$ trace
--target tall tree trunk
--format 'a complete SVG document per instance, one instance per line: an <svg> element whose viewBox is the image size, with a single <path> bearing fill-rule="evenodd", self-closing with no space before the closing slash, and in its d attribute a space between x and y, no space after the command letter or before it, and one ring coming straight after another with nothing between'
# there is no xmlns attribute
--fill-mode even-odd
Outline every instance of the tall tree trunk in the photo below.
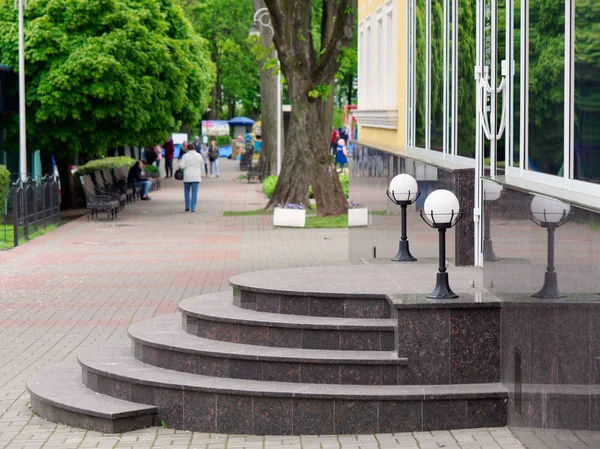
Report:
<svg viewBox="0 0 600 449"><path fill-rule="evenodd" d="M268 207L274 207L277 203L304 202L308 192L307 181L312 184L319 215L338 215L347 212L347 205L338 176L332 162L329 149L329 124L325 133L323 120L330 124L332 108L323 104L324 86L333 84L335 75L340 66L339 56L341 47L349 44L352 38L357 4L357 0L326 0L323 10L321 51L315 51L311 30L312 0L298 0L291 2L276 0L264 0L270 12L274 31L273 39L278 51L282 69L287 81L292 110L282 172ZM324 98L326 104L329 100L329 95ZM332 32L328 33L330 25Z"/></svg>
<svg viewBox="0 0 600 449"><path fill-rule="evenodd" d="M288 78L293 106L286 141L286 151L284 155L281 174L267 208L272 209L279 203L287 204L292 203L299 203L308 204L308 191L310 184L313 189L313 193L318 206L318 215L339 215L347 212L347 202L344 196L336 169L331 159L327 136L322 128L313 124L322 122L324 106L319 100L310 100L308 96L308 89L304 81L293 76Z"/></svg>
<svg viewBox="0 0 600 449"><path fill-rule="evenodd" d="M212 89L211 94L211 110L209 113L209 120L217 120L220 118L221 110L221 91L219 75L217 66L216 80L215 84ZM215 60L215 58L212 59Z"/></svg>
<svg viewBox="0 0 600 449"><path fill-rule="evenodd" d="M277 85L277 79L276 72L271 68L264 69L263 67L268 60L276 58L276 54L274 50L272 38L272 31L266 27L261 27L261 43L264 49L268 51L266 58L258 61L260 74L261 110L262 140L262 144L260 156L260 164L262 164L263 173L263 177L277 174L277 166L276 162L277 152L277 89L282 87ZM253 7L255 12L259 9L265 6L263 0L253 0Z"/></svg>
<svg viewBox="0 0 600 449"><path fill-rule="evenodd" d="M352 76L348 76L347 79L348 82L347 87L347 104L349 105L353 104L354 96L353 87L354 81L354 77Z"/></svg>
<svg viewBox="0 0 600 449"><path fill-rule="evenodd" d="M70 167L71 163L71 159L62 157L64 158L56 159L56 162L59 174L61 189L61 209L65 210L68 209L75 209L77 206L73 178Z"/></svg>

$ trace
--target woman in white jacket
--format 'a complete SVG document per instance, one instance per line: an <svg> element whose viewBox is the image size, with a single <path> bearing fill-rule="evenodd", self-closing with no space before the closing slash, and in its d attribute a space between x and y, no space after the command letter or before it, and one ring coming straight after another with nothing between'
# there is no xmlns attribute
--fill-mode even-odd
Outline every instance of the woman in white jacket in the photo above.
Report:
<svg viewBox="0 0 600 449"><path fill-rule="evenodd" d="M183 183L184 181L185 211L195 212L199 184L201 181L201 172L203 164L203 158L195 149L193 144L188 144L186 153L179 162L179 168L183 169L184 173Z"/></svg>

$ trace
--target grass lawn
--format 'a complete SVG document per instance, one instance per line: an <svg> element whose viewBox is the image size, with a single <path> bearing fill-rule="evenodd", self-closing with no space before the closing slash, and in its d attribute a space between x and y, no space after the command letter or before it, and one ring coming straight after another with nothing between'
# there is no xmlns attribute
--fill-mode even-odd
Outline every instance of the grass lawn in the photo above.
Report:
<svg viewBox="0 0 600 449"><path fill-rule="evenodd" d="M12 225L0 225L0 250L6 250L14 248L14 229ZM33 240L35 238L48 233L52 231L58 227L55 225L50 225L43 229L39 229L35 234L33 231L33 226L29 226L29 240ZM22 226L19 230L19 244L21 245L27 242L23 236L23 229Z"/></svg>
<svg viewBox="0 0 600 449"><path fill-rule="evenodd" d="M271 215L274 213L271 211L266 211L263 209L256 209L258 210L240 211L225 211L223 212L223 216L246 216L267 215Z"/></svg>
<svg viewBox="0 0 600 449"><path fill-rule="evenodd" d="M347 214L337 216L319 217L310 212L316 212L316 207L313 205L307 212L305 228L348 228L348 222ZM222 216L248 216L269 215L273 215L273 211L266 211L262 209L256 209L258 210L240 211L224 211ZM382 216L388 213L383 211Z"/></svg>
<svg viewBox="0 0 600 449"><path fill-rule="evenodd" d="M307 216L306 219L305 228L348 228L348 218L347 214L342 214L344 215L334 216L321 217L315 216Z"/></svg>

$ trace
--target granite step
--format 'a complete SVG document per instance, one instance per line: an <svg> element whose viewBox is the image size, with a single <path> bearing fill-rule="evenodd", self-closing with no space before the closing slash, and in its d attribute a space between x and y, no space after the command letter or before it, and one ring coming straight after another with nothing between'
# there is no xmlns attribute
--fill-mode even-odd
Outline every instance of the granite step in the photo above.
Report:
<svg viewBox="0 0 600 449"><path fill-rule="evenodd" d="M183 315L183 328L187 333L208 339L263 346L314 349L365 351L394 351L395 319L335 318L279 314L255 311L241 308L233 304L231 292L221 292L187 299L179 303L179 309Z"/></svg>
<svg viewBox="0 0 600 449"><path fill-rule="evenodd" d="M378 433L505 426L507 391L501 384L474 384L431 386L417 386L323 385L235 379L205 376L175 371L144 364L132 356L130 339L120 338L81 351L79 355L83 381L88 388L103 394L134 402L150 403L158 407L158 420L173 428L205 432L270 435L279 434L345 434Z"/></svg>
<svg viewBox="0 0 600 449"><path fill-rule="evenodd" d="M171 314L140 322L130 326L128 333L133 342L134 357L145 363L168 369L211 376L299 383L389 385L397 385L399 379L403 379L402 369L409 361L405 358L398 358L394 351L344 351L256 346L201 338L184 332L181 328L181 314Z"/></svg>
<svg viewBox="0 0 600 449"><path fill-rule="evenodd" d="M31 397L31 408L38 415L53 422L100 432L111 433L121 433L145 428L154 425L157 412L157 407L132 402L94 392L82 384L81 369L76 362L65 362L53 368L45 368L30 376L26 385Z"/></svg>
<svg viewBox="0 0 600 449"><path fill-rule="evenodd" d="M230 278L229 283L234 289L234 304L239 307L255 311L283 314L348 318L361 318L384 319L391 317L391 310L385 292L398 289L393 280L387 273L367 267L345 266L336 266L332 267L318 267L271 270L240 274ZM364 282L364 276L368 276L373 283ZM356 269L360 270L357 277ZM311 279L307 285L306 279ZM307 277L307 270L311 271Z"/></svg>

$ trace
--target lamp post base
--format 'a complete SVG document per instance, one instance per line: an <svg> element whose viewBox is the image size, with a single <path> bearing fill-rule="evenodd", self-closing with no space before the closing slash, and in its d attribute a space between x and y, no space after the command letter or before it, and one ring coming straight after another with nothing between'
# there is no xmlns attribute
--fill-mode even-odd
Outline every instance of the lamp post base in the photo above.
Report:
<svg viewBox="0 0 600 449"><path fill-rule="evenodd" d="M495 254L493 250L492 240L490 239L484 239L483 244L483 260L486 261L496 261L500 260Z"/></svg>
<svg viewBox="0 0 600 449"><path fill-rule="evenodd" d="M409 249L409 244L408 240L400 240L399 245L399 250L396 256L390 260L398 262L408 262L417 261L417 259L412 256Z"/></svg>
<svg viewBox="0 0 600 449"><path fill-rule="evenodd" d="M558 290L557 279L557 272L546 272L545 275L544 284L541 290L530 296L536 298L562 298L568 296L562 293Z"/></svg>
<svg viewBox="0 0 600 449"><path fill-rule="evenodd" d="M447 272L442 273L438 271L437 276L436 285L433 291L426 298L433 299L454 299L460 297L452 291L449 285L448 276Z"/></svg>

